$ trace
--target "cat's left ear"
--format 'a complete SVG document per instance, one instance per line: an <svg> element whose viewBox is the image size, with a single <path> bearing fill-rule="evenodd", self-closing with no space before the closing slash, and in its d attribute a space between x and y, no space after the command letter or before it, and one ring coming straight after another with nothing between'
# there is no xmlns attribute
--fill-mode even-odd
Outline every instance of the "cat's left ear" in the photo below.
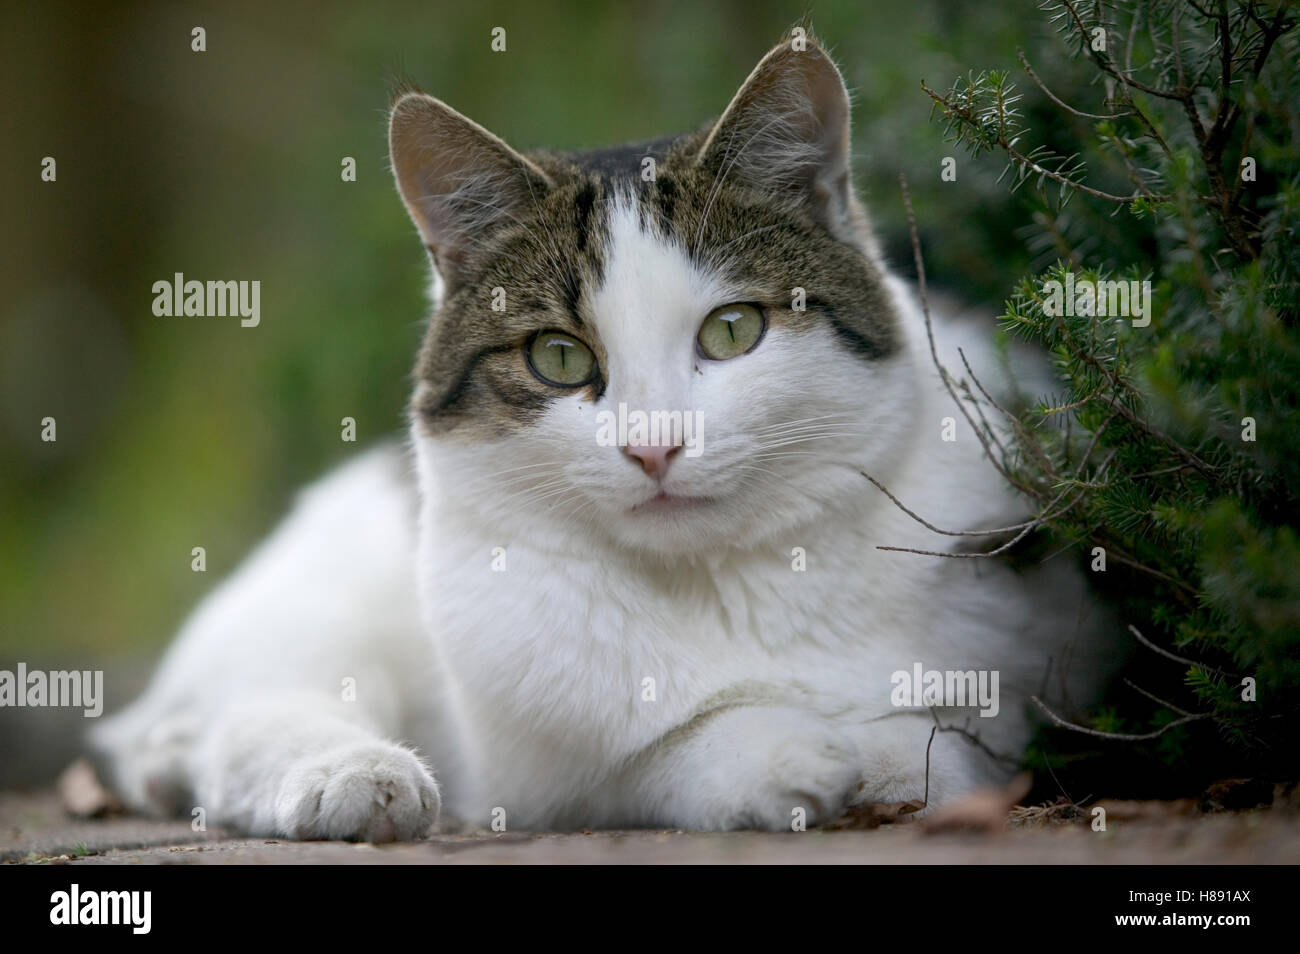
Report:
<svg viewBox="0 0 1300 954"><path fill-rule="evenodd" d="M850 163L850 113L848 93L840 73L828 54L809 36L779 44L761 60L712 129L696 161L718 177L769 193L786 191L803 204L812 217L839 238L858 245L864 242L865 222L852 190Z"/></svg>

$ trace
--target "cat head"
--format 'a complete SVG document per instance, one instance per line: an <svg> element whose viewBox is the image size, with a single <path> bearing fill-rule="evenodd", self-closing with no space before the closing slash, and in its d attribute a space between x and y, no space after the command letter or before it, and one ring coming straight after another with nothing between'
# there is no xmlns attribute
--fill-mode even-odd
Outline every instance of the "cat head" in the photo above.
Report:
<svg viewBox="0 0 1300 954"><path fill-rule="evenodd" d="M565 539L575 534L639 552L669 554L759 544L867 495L859 470L887 460L903 437L901 420L914 387L894 282L885 274L850 179L849 99L840 72L812 39L805 44L782 43L763 58L719 119L695 133L616 149L576 154L521 153L435 98L413 91L397 98L390 121L390 150L397 186L435 267L435 311L418 359L410 419L418 456L443 493L487 519Z"/></svg>

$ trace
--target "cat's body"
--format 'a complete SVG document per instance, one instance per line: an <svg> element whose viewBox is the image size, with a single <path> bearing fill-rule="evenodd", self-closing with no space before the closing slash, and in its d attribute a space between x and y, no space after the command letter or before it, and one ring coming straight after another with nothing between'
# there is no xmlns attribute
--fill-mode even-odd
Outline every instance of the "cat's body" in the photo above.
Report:
<svg viewBox="0 0 1300 954"><path fill-rule="evenodd" d="M394 108L391 143L399 187L437 267L439 304L417 370L410 447L373 450L311 488L278 532L194 614L145 696L96 734L118 788L136 808L205 809L208 819L259 833L309 837L415 838L439 812L469 825L547 828L638 826L786 828L833 818L849 801L922 798L927 744L935 719L976 730L988 748L1015 756L1028 739L1028 694L1087 696L1099 682L1105 651L1083 579L1065 559L1019 570L992 558L945 559L876 549L878 545L967 551L972 538L935 535L863 478L865 470L935 526L957 530L1006 527L1027 516L968 428L944 441L944 417L965 425L930 361L924 323L904 286L884 271L847 180L847 100L836 69L813 43L803 52L780 46L763 61L719 122L690 137L579 157L521 156L432 98L407 93ZM896 706L894 673L928 670L998 673L998 711ZM703 454L631 440L613 448L598 440L602 411L700 411ZM929 754L932 804L994 780L1007 770L955 733L939 733ZM940 358L958 368L957 344L990 381L996 373L983 329L938 325Z"/></svg>

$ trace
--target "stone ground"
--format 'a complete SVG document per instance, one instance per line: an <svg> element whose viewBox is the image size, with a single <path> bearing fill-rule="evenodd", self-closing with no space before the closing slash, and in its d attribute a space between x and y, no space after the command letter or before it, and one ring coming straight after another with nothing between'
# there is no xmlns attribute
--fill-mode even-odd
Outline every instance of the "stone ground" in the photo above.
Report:
<svg viewBox="0 0 1300 954"><path fill-rule="evenodd" d="M707 834L675 831L623 831L562 834L500 833L437 835L418 843L380 845L239 838L216 830L194 832L187 821L156 821L127 817L77 819L67 815L54 791L0 792L0 862L60 864L640 864L682 863L949 864L1020 863L1037 864L1300 864L1300 814L1269 809L1233 813L1187 814L1149 802L1131 810L1112 809L1105 832L1093 832L1085 815L1067 822L995 830L928 832L919 821L885 824L873 829L772 834L749 832Z"/></svg>

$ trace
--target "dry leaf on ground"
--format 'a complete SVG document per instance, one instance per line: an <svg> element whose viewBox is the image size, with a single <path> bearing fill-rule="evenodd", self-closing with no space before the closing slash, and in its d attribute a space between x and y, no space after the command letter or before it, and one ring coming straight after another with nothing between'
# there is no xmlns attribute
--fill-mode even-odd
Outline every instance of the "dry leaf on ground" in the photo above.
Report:
<svg viewBox="0 0 1300 954"><path fill-rule="evenodd" d="M1031 790L1033 779L1030 773L1020 773L1004 788L981 790L939 808L922 820L923 829L928 833L958 830L976 830L988 832L996 832L1006 829L1010 810Z"/></svg>
<svg viewBox="0 0 1300 954"><path fill-rule="evenodd" d="M68 766L58 780L57 789L63 806L68 813L80 817L99 817L122 810L119 800L101 784L93 767L87 759L81 757Z"/></svg>

